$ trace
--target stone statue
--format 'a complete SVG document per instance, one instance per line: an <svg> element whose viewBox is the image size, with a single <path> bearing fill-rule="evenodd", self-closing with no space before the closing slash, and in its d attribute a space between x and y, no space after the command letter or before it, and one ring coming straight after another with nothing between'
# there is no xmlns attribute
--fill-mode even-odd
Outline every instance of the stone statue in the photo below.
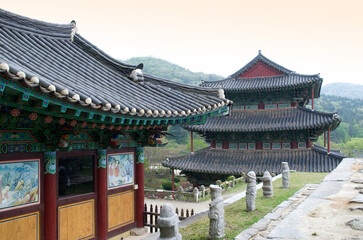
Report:
<svg viewBox="0 0 363 240"><path fill-rule="evenodd" d="M179 218L177 214L175 212L174 207L169 203L167 203L163 205L161 210L160 215L157 220L157 225L160 229L160 236L157 240L182 240L182 237L180 233L178 228Z"/></svg>
<svg viewBox="0 0 363 240"><path fill-rule="evenodd" d="M217 239L221 238L225 236L224 231L225 226L224 213L224 207L223 198L221 195L222 190L219 186L215 185L210 185L211 197L210 208L208 216L210 219L209 234L208 239Z"/></svg>
<svg viewBox="0 0 363 240"><path fill-rule="evenodd" d="M194 202L198 202L199 200L199 191L197 187L196 186L193 190L193 192Z"/></svg>
<svg viewBox="0 0 363 240"><path fill-rule="evenodd" d="M249 212L255 210L255 200L257 192L256 183L256 175L254 171L249 171L246 178L247 185L246 196L246 211Z"/></svg>
<svg viewBox="0 0 363 240"><path fill-rule="evenodd" d="M289 167L287 162L282 162L282 188L289 188L290 186L289 187L290 174L289 174L290 172Z"/></svg>
<svg viewBox="0 0 363 240"><path fill-rule="evenodd" d="M205 199L205 194L206 190L204 185L201 185L202 199Z"/></svg>
<svg viewBox="0 0 363 240"><path fill-rule="evenodd" d="M273 193L272 178L269 172L267 170L264 174L262 179L263 183L262 190L263 188L263 196L267 198L269 197L273 197Z"/></svg>

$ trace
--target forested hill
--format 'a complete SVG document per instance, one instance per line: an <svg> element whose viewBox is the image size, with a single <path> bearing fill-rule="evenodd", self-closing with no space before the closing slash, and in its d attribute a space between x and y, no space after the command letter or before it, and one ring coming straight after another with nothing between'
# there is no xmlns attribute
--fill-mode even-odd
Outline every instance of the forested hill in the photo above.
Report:
<svg viewBox="0 0 363 240"><path fill-rule="evenodd" d="M203 81L213 81L223 79L224 77L214 74L207 74L200 72L193 72L189 70L178 65L174 64L162 59L151 57L134 57L123 62L134 65L141 63L145 64L144 65L143 72L159 77L164 78L178 82L193 85L199 85Z"/></svg>
<svg viewBox="0 0 363 240"><path fill-rule="evenodd" d="M315 100L315 109L319 111L328 112L338 112L342 120L340 126L334 131L331 134L332 147L342 149L346 155L352 156L352 152L357 150L363 153L363 85L359 85L344 83L333 83L322 86L321 97ZM222 79L224 77L213 74L208 74L197 72L193 72L177 65L164 60L152 57L138 57L124 61L127 63L135 65L140 63L144 63L144 72L156 76L183 83L194 85L200 84L202 80L211 81ZM189 135L179 127L171 127L170 132L177 137L170 142L169 145L175 147L172 142L176 141L178 145L187 143ZM318 144L323 145L323 141L320 137Z"/></svg>
<svg viewBox="0 0 363 240"><path fill-rule="evenodd" d="M342 142L347 142L351 138L357 138L355 137L363 138L363 99L351 99L343 97L334 96L326 95L321 95L321 97L315 100L314 104L314 108L319 111L328 112L337 112L342 119L340 126L336 130L332 132L332 141L337 143Z"/></svg>
<svg viewBox="0 0 363 240"><path fill-rule="evenodd" d="M335 82L337 83L326 84L328 85L323 85L321 92L323 94L327 95L331 95L350 98L354 99L358 98L363 99L363 85L353 84L349 83Z"/></svg>

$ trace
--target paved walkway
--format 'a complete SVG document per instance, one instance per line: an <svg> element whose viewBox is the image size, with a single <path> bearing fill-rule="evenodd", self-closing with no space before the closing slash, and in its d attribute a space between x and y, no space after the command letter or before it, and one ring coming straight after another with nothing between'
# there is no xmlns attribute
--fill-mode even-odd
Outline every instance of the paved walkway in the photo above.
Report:
<svg viewBox="0 0 363 240"><path fill-rule="evenodd" d="M363 239L363 222L361 224L362 230L355 230L346 224L351 220L360 218L363 220L363 194L361 194L359 189L363 189L363 159L357 159L347 158L331 173L324 179L320 185L308 185L297 193L287 201L285 201L258 222L239 234L235 239L253 239L257 240L270 239L280 240L291 239L327 239L332 240L337 239Z"/></svg>
<svg viewBox="0 0 363 240"><path fill-rule="evenodd" d="M235 239L239 240L246 239L263 240L272 239L276 240L295 239L315 239L363 240L363 230L356 230L346 224L354 219L362 219L355 227L362 227L363 223L363 159L359 159L345 158L341 164L318 185L312 184L307 185L286 201L282 203L258 222L240 233ZM200 213L180 222L180 227L184 227L194 222L207 215L209 206L209 201L198 203L190 203L174 201L168 201L176 207L183 208L191 208ZM232 197L226 198L225 205L229 204L240 199L245 196L244 192L236 194ZM157 234L133 238L125 238L125 240L138 240L136 239L150 240L157 239ZM163 204L163 201L157 200L158 205Z"/></svg>

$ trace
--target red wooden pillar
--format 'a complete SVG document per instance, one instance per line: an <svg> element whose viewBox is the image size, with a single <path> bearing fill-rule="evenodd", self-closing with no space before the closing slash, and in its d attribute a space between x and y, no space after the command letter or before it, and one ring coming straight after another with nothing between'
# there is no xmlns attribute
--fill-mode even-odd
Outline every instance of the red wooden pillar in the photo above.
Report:
<svg viewBox="0 0 363 240"><path fill-rule="evenodd" d="M328 127L327 137L328 137L327 143L328 147L328 153L330 153L330 127Z"/></svg>
<svg viewBox="0 0 363 240"><path fill-rule="evenodd" d="M256 149L263 149L263 143L260 141L256 141Z"/></svg>
<svg viewBox="0 0 363 240"><path fill-rule="evenodd" d="M57 171L56 164L56 152L45 152L44 155L45 172L44 181L44 239L48 239L53 240L57 239L57 203L56 205L57 199L57 180L56 169Z"/></svg>
<svg viewBox="0 0 363 240"><path fill-rule="evenodd" d="M306 145L307 148L311 148L313 144L312 140L307 140Z"/></svg>
<svg viewBox="0 0 363 240"><path fill-rule="evenodd" d="M324 132L324 149L326 146L326 132Z"/></svg>
<svg viewBox="0 0 363 240"><path fill-rule="evenodd" d="M136 215L137 227L139 228L144 227L143 215L144 205L144 148L142 147L137 147L136 153L137 157L136 170L136 184L138 184L138 189L136 192Z"/></svg>
<svg viewBox="0 0 363 240"><path fill-rule="evenodd" d="M312 87L312 110L314 110L314 87Z"/></svg>
<svg viewBox="0 0 363 240"><path fill-rule="evenodd" d="M216 143L214 139L212 142L211 140L211 148L216 148Z"/></svg>
<svg viewBox="0 0 363 240"><path fill-rule="evenodd" d="M298 144L297 140L292 140L291 145L291 149L297 149L298 148Z"/></svg>
<svg viewBox="0 0 363 240"><path fill-rule="evenodd" d="M97 165L98 165L97 172L97 176L98 184L97 188L98 202L98 216L97 220L98 228L98 239L102 240L106 240L107 238L108 221L107 212L107 159L106 161L107 154L107 150L98 150L98 154Z"/></svg>
<svg viewBox="0 0 363 240"><path fill-rule="evenodd" d="M191 129L191 153L195 152L193 150L193 132Z"/></svg>

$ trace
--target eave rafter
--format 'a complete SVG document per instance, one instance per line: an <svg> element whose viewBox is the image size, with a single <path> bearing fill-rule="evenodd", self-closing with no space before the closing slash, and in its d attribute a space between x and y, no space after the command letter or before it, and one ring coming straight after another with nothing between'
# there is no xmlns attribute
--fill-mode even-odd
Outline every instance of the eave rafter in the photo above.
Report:
<svg viewBox="0 0 363 240"><path fill-rule="evenodd" d="M106 124L111 126L124 125L140 126L140 127L169 125L182 124L199 124L204 123L207 117L224 115L228 114L229 107L226 105L204 113L199 115L169 118L152 118L133 116L128 116L97 110L87 107L79 106L45 94L38 92L16 83L3 77L0 77L0 92L4 93L6 89L10 89L10 91L16 94L16 101L5 101L2 97L0 100L2 104L15 108L20 107L19 108L29 112L34 112L45 115L51 115L54 117L80 121L78 122L90 122L100 124ZM27 103L32 101L34 104L30 105L23 104L19 107L19 102Z"/></svg>

